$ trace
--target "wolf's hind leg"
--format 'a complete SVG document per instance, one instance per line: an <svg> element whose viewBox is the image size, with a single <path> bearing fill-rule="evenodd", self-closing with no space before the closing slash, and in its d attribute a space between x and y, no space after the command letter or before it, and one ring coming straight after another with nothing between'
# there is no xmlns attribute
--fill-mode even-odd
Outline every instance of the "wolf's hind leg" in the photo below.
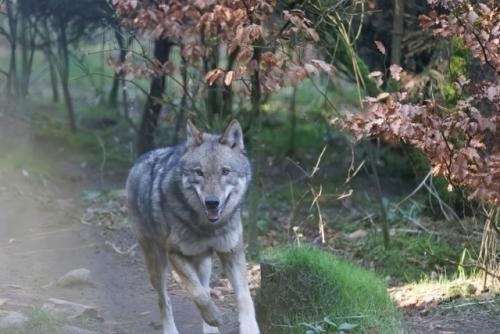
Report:
<svg viewBox="0 0 500 334"><path fill-rule="evenodd" d="M205 322L212 326L220 326L222 323L222 314L211 298L209 293L202 285L195 266L191 259L175 253L170 253L169 256L170 262L180 278L182 283L189 293L200 312Z"/></svg>
<svg viewBox="0 0 500 334"><path fill-rule="evenodd" d="M158 294L158 298L163 330L163 334L179 334L175 324L173 314L171 302L167 292L168 262L166 250L162 247L155 244L153 240L142 240L140 244L142 246L149 275L150 280L152 285Z"/></svg>
<svg viewBox="0 0 500 334"><path fill-rule="evenodd" d="M212 259L211 254L207 255L204 255L198 259L196 265L196 269L199 278L202 285L210 296L210 280L212 268ZM215 334L219 333L218 328L211 326L204 321L203 324L203 334Z"/></svg>

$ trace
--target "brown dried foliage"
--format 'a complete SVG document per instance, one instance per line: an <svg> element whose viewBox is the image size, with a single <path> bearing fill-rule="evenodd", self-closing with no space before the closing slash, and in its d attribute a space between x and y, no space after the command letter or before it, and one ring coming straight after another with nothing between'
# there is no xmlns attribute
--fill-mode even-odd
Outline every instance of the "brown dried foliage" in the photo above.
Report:
<svg viewBox="0 0 500 334"><path fill-rule="evenodd" d="M449 14L437 15L434 10L429 16L420 17L424 29L434 29L433 33L446 37L463 38L474 57L484 64L493 68L496 74L495 81L483 81L469 86L467 99L459 101L453 110L444 107L433 101L417 104L405 102L406 93L383 93L366 99L367 109L365 113L340 122L342 126L350 131L357 139L374 136L381 137L389 141L400 141L408 143L424 152L428 157L434 174L442 174L448 179L450 190L456 187L465 187L470 189L470 197L496 206L500 206L500 87L499 82L500 54L498 49L500 32L498 9L493 2L472 4L459 0L430 0L431 4L442 5L449 10ZM391 69L391 78L398 80L402 69L393 65ZM457 85L466 86L470 84L470 80L461 77ZM482 112L478 109L486 103L488 107ZM377 72L372 77L380 78Z"/></svg>
<svg viewBox="0 0 500 334"><path fill-rule="evenodd" d="M336 73L334 66L320 60L300 61L299 52L289 45L291 40L296 41L316 42L319 36L301 10L286 11L275 14L276 0L231 0L216 1L204 0L173 1L158 5L151 1L127 0L113 0L119 16L123 17L123 24L156 39L168 39L176 45L182 46L182 54L189 65L203 72L202 75L209 86L223 84L228 87L237 81L247 78L259 70L260 84L263 93L276 91L287 85L295 85L310 75L315 74L320 70L332 74ZM235 61L233 65L227 68L210 68L205 72L199 62L218 50L221 46L229 58L233 57ZM156 71L140 71L127 64L124 69L130 69L133 74L156 73ZM261 54L258 63L254 56L256 48L260 48Z"/></svg>

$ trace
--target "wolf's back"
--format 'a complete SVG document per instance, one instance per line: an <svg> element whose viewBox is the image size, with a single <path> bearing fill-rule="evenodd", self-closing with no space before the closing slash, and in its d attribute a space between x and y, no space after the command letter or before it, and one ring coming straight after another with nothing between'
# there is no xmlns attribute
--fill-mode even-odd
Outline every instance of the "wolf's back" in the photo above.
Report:
<svg viewBox="0 0 500 334"><path fill-rule="evenodd" d="M140 236L147 234L153 236L159 233L168 233L169 229L164 218L164 209L165 198L168 186L173 180L174 172L184 149L180 146L176 146L153 150L147 153L137 159L128 176L126 184L127 201L129 213L132 215L136 229Z"/></svg>

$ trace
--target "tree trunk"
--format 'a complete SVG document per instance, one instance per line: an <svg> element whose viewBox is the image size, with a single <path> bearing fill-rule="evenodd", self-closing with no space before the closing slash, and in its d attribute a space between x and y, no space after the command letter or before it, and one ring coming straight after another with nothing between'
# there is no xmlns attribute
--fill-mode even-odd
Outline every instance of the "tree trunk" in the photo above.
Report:
<svg viewBox="0 0 500 334"><path fill-rule="evenodd" d="M255 126L259 124L260 120L261 102L261 98L260 73L260 63L262 51L262 45L264 44L262 40L258 40L255 45L253 49L253 54L252 61L255 61L257 65L255 70L251 77L251 111L250 118L246 126L245 130L246 134L252 130L255 130Z"/></svg>
<svg viewBox="0 0 500 334"><path fill-rule="evenodd" d="M287 154L290 158L291 157L295 154L295 146L296 118L296 100L297 86L294 86L291 98L290 113L290 135L289 148Z"/></svg>
<svg viewBox="0 0 500 334"><path fill-rule="evenodd" d="M255 162L254 188L251 194L250 211L247 225L249 250L250 255L256 257L258 254L259 247L258 242L258 228L257 224L258 212L257 212L260 201L259 193L261 195L260 179L260 162L257 158ZM256 61L257 65L255 70L251 77L251 111L250 118L245 127L245 134L255 131L255 125L259 123L261 104L260 68L259 66L261 55L261 45L263 45L262 40L258 40L254 49L252 60ZM246 147L251 153L256 146L252 142L252 140L248 140ZM246 138L255 138L251 135ZM251 154L255 157L259 156L256 154Z"/></svg>
<svg viewBox="0 0 500 334"><path fill-rule="evenodd" d="M58 68L62 87L64 100L67 108L68 116L68 124L70 131L74 133L77 131L76 120L71 96L69 88L69 54L66 31L66 24L63 22L59 22L59 34L58 38L59 48L59 55Z"/></svg>
<svg viewBox="0 0 500 334"><path fill-rule="evenodd" d="M186 59L181 55L182 60L181 71L183 90L183 94L181 99L180 106L177 116L173 137L172 142L173 145L177 145L179 141L179 135L181 127L185 120L185 116L187 109L188 87L187 64Z"/></svg>
<svg viewBox="0 0 500 334"><path fill-rule="evenodd" d="M220 114L220 103L219 99L220 87L215 83L211 86L207 86L206 106L207 118L209 125L212 125L214 119L216 115ZM217 68L218 64L218 45L212 46L208 45L205 41L204 35L204 31L201 31L201 41L203 45L207 48L211 48L211 54L202 57L204 69L204 73L207 73L211 70Z"/></svg>
<svg viewBox="0 0 500 334"><path fill-rule="evenodd" d="M35 44L36 34L33 27L33 23L28 19L30 18L23 15L21 17L21 31L20 35L21 57L21 77L19 82L20 84L19 92L21 97L23 98L28 95L33 62L35 49Z"/></svg>
<svg viewBox="0 0 500 334"><path fill-rule="evenodd" d="M155 131L157 127L158 117L162 108L162 96L165 89L165 75L161 73L160 77L156 77L151 80L150 91L143 113L140 127L138 135L138 143L137 145L138 153L141 154L150 150L153 148ZM170 40L165 39L162 39L154 41L154 57L162 65L166 63L169 57L171 46Z"/></svg>
<svg viewBox="0 0 500 334"><path fill-rule="evenodd" d="M223 106L222 107L223 118L228 119L232 115L232 111L233 95L232 84L224 86L222 93ZM232 70L238 53L240 49L238 47L228 56L228 64L226 69L226 73Z"/></svg>
<svg viewBox="0 0 500 334"><path fill-rule="evenodd" d="M40 35L44 43L43 52L45 56L48 63L49 69L49 75L51 84L52 92L52 101L55 103L59 102L58 77L57 78L56 68L57 66L55 57L53 53L52 53L51 32L46 21L43 24L43 29Z"/></svg>
<svg viewBox="0 0 500 334"><path fill-rule="evenodd" d="M50 47L47 47L47 50L44 51L47 61L48 61L49 69L50 80L52 89L52 101L55 103L59 102L58 80L58 79L54 63L54 58L51 52Z"/></svg>
<svg viewBox="0 0 500 334"><path fill-rule="evenodd" d="M117 107L118 96L118 92L120 85L121 79L123 75L122 71L117 72L115 71L114 75L113 82L109 97L108 103L110 107L115 108ZM115 31L115 36L119 49L119 62L121 63L125 62L127 51L123 35L121 30L118 26Z"/></svg>
<svg viewBox="0 0 500 334"><path fill-rule="evenodd" d="M17 15L12 7L12 1L5 1L10 36L9 40L11 52L10 55L10 62L7 80L7 95L12 96L18 96L18 88L17 65L16 61L17 43Z"/></svg>
<svg viewBox="0 0 500 334"><path fill-rule="evenodd" d="M391 52L391 64L396 64L401 65L401 54L402 40L404 28L404 8L405 0L395 0L394 6L393 25L392 39Z"/></svg>

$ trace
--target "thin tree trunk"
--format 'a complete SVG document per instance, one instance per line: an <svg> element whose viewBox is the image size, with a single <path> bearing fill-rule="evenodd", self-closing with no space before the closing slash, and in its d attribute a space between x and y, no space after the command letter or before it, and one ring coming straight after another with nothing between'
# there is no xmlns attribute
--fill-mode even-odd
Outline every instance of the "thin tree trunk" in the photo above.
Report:
<svg viewBox="0 0 500 334"><path fill-rule="evenodd" d="M139 155L153 148L155 131L157 127L158 118L162 108L162 104L161 102L163 93L165 89L165 75L163 74L158 77L152 78L150 86L150 92L143 113L140 127L138 135L138 142L137 146ZM168 61L171 45L170 41L166 39L161 39L159 40L155 40L154 45L154 57L162 65Z"/></svg>
<svg viewBox="0 0 500 334"><path fill-rule="evenodd" d="M254 173L254 179L253 186L250 192L248 203L248 208L249 212L247 224L247 231L248 253L251 258L258 258L259 253L258 230L257 219L258 221L258 210L260 205L261 199L261 187L259 183L260 181L259 168L258 166Z"/></svg>
<svg viewBox="0 0 500 334"><path fill-rule="evenodd" d="M207 86L206 107L208 123L212 126L214 118L220 113L219 96L220 89L216 82L211 86ZM204 69L204 73L208 73L210 70L215 69L218 65L218 56L217 58L218 45L214 46L211 46L212 53L208 56L204 56L202 57ZM204 46L208 49L210 46L205 42L204 35L204 31L201 31L201 41Z"/></svg>
<svg viewBox="0 0 500 334"><path fill-rule="evenodd" d="M46 20L43 24L43 33L40 34L45 44L43 48L43 52L47 60L49 68L49 73L52 91L52 101L55 103L59 102L58 77L56 72L57 68L56 60L52 50L51 35L51 31L48 27Z"/></svg>
<svg viewBox="0 0 500 334"><path fill-rule="evenodd" d="M76 120L71 96L69 88L69 55L67 39L66 32L66 26L64 22L59 22L59 36L58 40L59 44L59 51L60 55L59 58L58 67L63 93L64 100L67 108L68 116L68 124L70 131L74 133L77 131Z"/></svg>
<svg viewBox="0 0 500 334"><path fill-rule="evenodd" d="M222 93L222 98L223 104L222 108L223 118L228 119L232 114L233 92L231 84L229 85L224 85ZM231 70L232 70L238 53L240 49L238 47L228 56L228 64L226 69L226 73Z"/></svg>
<svg viewBox="0 0 500 334"><path fill-rule="evenodd" d="M117 108L118 92L120 85L121 80L123 76L123 71L115 71L114 75L113 82L109 97L108 103L111 108ZM115 31L115 36L119 49L119 60L120 64L125 62L127 51L123 35L121 30L118 26Z"/></svg>
<svg viewBox="0 0 500 334"><path fill-rule="evenodd" d="M245 132L248 132L255 129L256 125L258 125L260 121L261 103L261 95L262 97L260 82L260 62L261 58L263 41L259 39L253 49L253 54L252 61L256 61L256 67L254 72L251 77L251 112L250 119L246 127Z"/></svg>
<svg viewBox="0 0 500 334"><path fill-rule="evenodd" d="M391 64L396 64L401 65L401 52L402 42L404 27L404 8L405 0L395 0L394 6L393 25L392 39L391 52Z"/></svg>
<svg viewBox="0 0 500 334"><path fill-rule="evenodd" d="M21 42L21 68L20 89L19 87L20 95L23 98L28 95L29 89L29 85L31 76L33 60L34 59L35 43L36 34L33 28L33 24L28 17L21 16L21 34L20 38Z"/></svg>
<svg viewBox="0 0 500 334"><path fill-rule="evenodd" d="M19 91L20 97L25 98L27 91L26 85L27 77L28 52L27 43L27 26L26 17L21 14L20 17L20 33L19 40L20 44L21 62L20 66L21 76L19 82Z"/></svg>
<svg viewBox="0 0 500 334"><path fill-rule="evenodd" d="M58 79L55 67L54 62L55 61L49 46L48 46L46 50L44 51L47 61L48 61L49 69L50 80L52 89L52 101L55 103L59 102L59 101Z"/></svg>
<svg viewBox="0 0 500 334"><path fill-rule="evenodd" d="M179 135L181 127L185 120L185 116L187 109L188 88L187 63L185 57L181 56L182 60L181 71L183 90L183 94L181 99L179 111L177 115L173 138L172 142L175 146L179 141Z"/></svg>
<svg viewBox="0 0 500 334"><path fill-rule="evenodd" d="M291 98L290 113L290 139L289 143L288 156L292 157L295 153L295 146L296 118L296 100L297 86L294 86Z"/></svg>
<svg viewBox="0 0 500 334"><path fill-rule="evenodd" d="M368 148L370 164L372 172L373 180L375 183L378 194L378 198L380 210L381 228L383 235L384 248L387 250L389 247L390 241L390 237L389 228L390 230L389 221L387 215L387 209L384 205L383 198L382 188L378 174L377 163L378 159L379 147L378 141L375 148L371 147L371 144Z"/></svg>
<svg viewBox="0 0 500 334"><path fill-rule="evenodd" d="M7 95L12 96L18 96L18 88L17 65L16 61L17 45L17 15L12 7L12 1L6 1L5 5L6 5L10 37L10 46L11 51L10 56L10 62L7 81Z"/></svg>

